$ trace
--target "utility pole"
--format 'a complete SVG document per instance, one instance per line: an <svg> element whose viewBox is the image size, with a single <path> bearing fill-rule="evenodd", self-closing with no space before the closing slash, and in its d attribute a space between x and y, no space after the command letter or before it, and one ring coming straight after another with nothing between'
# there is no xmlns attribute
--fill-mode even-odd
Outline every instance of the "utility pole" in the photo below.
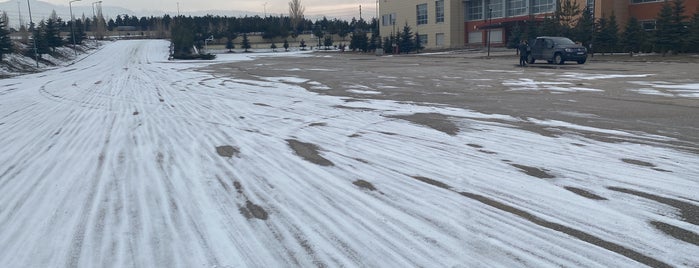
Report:
<svg viewBox="0 0 699 268"><path fill-rule="evenodd" d="M178 1L177 3L177 15L179 18L180 14L180 5Z"/></svg>
<svg viewBox="0 0 699 268"><path fill-rule="evenodd" d="M361 21L362 19L362 7L363 6L359 5L359 15Z"/></svg>
<svg viewBox="0 0 699 268"><path fill-rule="evenodd" d="M36 42L36 38L32 38L33 40L33 44L35 57L36 67L39 68L38 55L38 51ZM28 9L30 21L30 32L31 30L33 35L34 26L32 18L30 2L27 0Z"/></svg>
<svg viewBox="0 0 699 268"><path fill-rule="evenodd" d="M19 27L17 28L21 28L21 27L23 24L21 10L21 6L20 8L21 2L19 0L17 1L18 7L18 11L19 23Z"/></svg>
<svg viewBox="0 0 699 268"><path fill-rule="evenodd" d="M73 43L73 49L76 57L77 57L76 42L74 29L74 25L75 21L72 11L72 3L74 2L83 1L81 0L70 0L69 3L69 7L71 19L71 32Z"/></svg>

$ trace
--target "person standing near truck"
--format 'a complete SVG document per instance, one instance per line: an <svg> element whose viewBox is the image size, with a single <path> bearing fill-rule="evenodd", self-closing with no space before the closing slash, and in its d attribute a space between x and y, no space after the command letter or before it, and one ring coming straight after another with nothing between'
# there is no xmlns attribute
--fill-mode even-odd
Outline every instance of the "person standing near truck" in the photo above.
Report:
<svg viewBox="0 0 699 268"><path fill-rule="evenodd" d="M530 48L527 41L526 40L522 40L520 43L519 48L518 46L520 56L519 65L523 67L527 65L527 62L528 54L530 50Z"/></svg>

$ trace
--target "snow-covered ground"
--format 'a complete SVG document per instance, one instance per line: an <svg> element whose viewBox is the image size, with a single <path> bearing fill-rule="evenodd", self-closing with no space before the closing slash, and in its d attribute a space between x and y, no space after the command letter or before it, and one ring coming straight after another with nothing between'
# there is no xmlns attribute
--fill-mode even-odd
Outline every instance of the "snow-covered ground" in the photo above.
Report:
<svg viewBox="0 0 699 268"><path fill-rule="evenodd" d="M298 83L327 87L303 77L262 77L254 80L197 71L198 67L235 60L243 64L255 64L251 54L220 55L215 62L167 62L167 41L118 41L71 66L0 81L0 267L279 267L298 266L447 267L580 266L584 267L699 266L699 156L671 148L631 142L637 139L663 142L667 137L588 127L562 121L525 119L452 108L386 100L354 100L308 92ZM549 136L512 126L523 121L548 128L570 129L625 137L629 142L604 142L573 133ZM561 90L572 77L561 77L556 83L527 80L503 81L514 90ZM642 85L654 89L672 89L676 86L658 83ZM279 57L308 57L309 53L279 53ZM355 94L372 95L376 91L354 87ZM591 88L573 88L577 91L597 91Z"/></svg>

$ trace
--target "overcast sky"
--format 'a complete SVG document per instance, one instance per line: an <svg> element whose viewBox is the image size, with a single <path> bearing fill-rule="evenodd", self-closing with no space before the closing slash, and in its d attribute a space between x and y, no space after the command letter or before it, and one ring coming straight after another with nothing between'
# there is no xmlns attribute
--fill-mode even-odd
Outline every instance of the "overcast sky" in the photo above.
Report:
<svg viewBox="0 0 699 268"><path fill-rule="evenodd" d="M103 0L103 6L117 6L136 11L147 10L153 10L171 12L176 12L179 4L180 11L185 12L191 11L214 10L236 10L247 11L271 14L288 14L288 4L289 0ZM376 16L376 0L301 0L301 4L306 7L306 16L325 15L329 17L359 17L359 6L361 5L363 10L362 15L365 18L371 18ZM88 6L98 0L83 0L72 4L75 6ZM67 5L68 0L39 0L42 1L60 5Z"/></svg>

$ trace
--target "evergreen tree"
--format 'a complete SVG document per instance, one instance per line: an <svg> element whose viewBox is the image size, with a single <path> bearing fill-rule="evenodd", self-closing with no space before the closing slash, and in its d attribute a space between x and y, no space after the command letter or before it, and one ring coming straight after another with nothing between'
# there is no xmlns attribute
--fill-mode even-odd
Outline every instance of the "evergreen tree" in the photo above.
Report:
<svg viewBox="0 0 699 268"><path fill-rule="evenodd" d="M328 48L332 46L333 46L333 41L331 36L326 36L324 40L323 46L324 45L326 50L330 49Z"/></svg>
<svg viewBox="0 0 699 268"><path fill-rule="evenodd" d="M381 48L381 39L380 37L375 30L372 30L372 32L371 36L369 40L368 50L370 51L374 51L380 48Z"/></svg>
<svg viewBox="0 0 699 268"><path fill-rule="evenodd" d="M627 23L622 39L623 49L624 52L636 53L640 52L641 45L644 41L644 32L639 21L635 17L631 17Z"/></svg>
<svg viewBox="0 0 699 268"><path fill-rule="evenodd" d="M665 2L662 7L660 11L656 20L655 42L656 48L664 57L668 51L671 50L674 42L672 39L674 37L672 24L672 8L669 3L670 2Z"/></svg>
<svg viewBox="0 0 699 268"><path fill-rule="evenodd" d="M195 33L194 24L192 20L184 17L178 17L175 21L171 29L172 42L174 47L174 58L188 58L192 53L192 49L195 44Z"/></svg>
<svg viewBox="0 0 699 268"><path fill-rule="evenodd" d="M687 16L684 15L685 10L683 0L674 0L673 3L671 25L672 40L671 47L674 55L685 50L686 42L688 34L688 28L686 24Z"/></svg>
<svg viewBox="0 0 699 268"><path fill-rule="evenodd" d="M582 43L585 47L589 47L593 40L593 34L595 31L595 25L592 10L587 6L582 12L582 14L575 27L573 39Z"/></svg>
<svg viewBox="0 0 699 268"><path fill-rule="evenodd" d="M618 25L616 21L616 17L613 12L609 18L600 18L598 21L597 33L595 35L595 52L599 51L603 53L613 53L616 49L618 45Z"/></svg>
<svg viewBox="0 0 699 268"><path fill-rule="evenodd" d="M277 46L273 41L270 47L273 51L274 52L276 52Z"/></svg>
<svg viewBox="0 0 699 268"><path fill-rule="evenodd" d="M287 51L288 53L289 46L290 46L288 41L289 40L285 39L283 45L283 46L286 52Z"/></svg>
<svg viewBox="0 0 699 268"><path fill-rule="evenodd" d="M414 48L414 43L413 34L410 26L406 22L401 33L400 34L398 43L399 45L400 52L406 53L406 54L411 52Z"/></svg>
<svg viewBox="0 0 699 268"><path fill-rule="evenodd" d="M420 50L424 49L422 38L420 36L418 32L416 32L415 35L414 39L415 41L414 47L416 51L417 54L418 52L419 54Z"/></svg>
<svg viewBox="0 0 699 268"><path fill-rule="evenodd" d="M699 52L699 8L698 6L697 10L693 16L691 22L689 26L689 31L687 43L688 44L689 52L691 52L695 53Z"/></svg>
<svg viewBox="0 0 699 268"><path fill-rule="evenodd" d="M243 34L243 39L241 45L245 52L250 52L248 51L251 47L251 45L248 38L246 33Z"/></svg>
<svg viewBox="0 0 699 268"><path fill-rule="evenodd" d="M48 54L50 51L50 47L46 38L46 32L45 34L46 26L46 22L47 21L43 20L39 22L39 23L34 29L32 37L36 43L36 52L38 55L40 59L43 54Z"/></svg>
<svg viewBox="0 0 699 268"><path fill-rule="evenodd" d="M52 49L55 53L55 49L63 45L63 41L60 35L60 28L62 24L63 24L61 20L56 14L55 9L49 18L45 21L44 34L44 39L46 40L48 47Z"/></svg>
<svg viewBox="0 0 699 268"><path fill-rule="evenodd" d="M74 29L70 34L70 41L75 40L76 44L82 44L82 43L87 37L81 20L76 20Z"/></svg>
<svg viewBox="0 0 699 268"><path fill-rule="evenodd" d="M526 37L528 41L532 41L537 37L540 35L539 32L539 26L538 28L535 22L534 24L534 18L532 17L530 17L530 19L527 23L527 28L525 36Z"/></svg>
<svg viewBox="0 0 699 268"><path fill-rule="evenodd" d="M228 48L228 53L232 53L233 51L231 50L235 48L235 46L233 40L234 39L228 38L227 37L226 48L227 50Z"/></svg>
<svg viewBox="0 0 699 268"><path fill-rule="evenodd" d="M305 51L306 49L306 45L307 47L305 40L302 39L300 42L300 43L299 47L300 46L302 51Z"/></svg>
<svg viewBox="0 0 699 268"><path fill-rule="evenodd" d="M565 0L562 4L560 0L556 2L558 3L555 18L557 18L560 25L559 33L563 36L573 38L574 32L574 27L578 24L578 20L581 16L581 12L580 5L576 2L569 0Z"/></svg>
<svg viewBox="0 0 699 268"><path fill-rule="evenodd" d="M560 35L559 29L560 27L559 23L553 18L551 17L546 17L542 23L539 30L539 33L544 36L556 36Z"/></svg>
<svg viewBox="0 0 699 268"><path fill-rule="evenodd" d="M516 24L515 24L510 32L510 33L507 44L507 48L514 49L518 48L520 43L523 39L524 34L519 24L520 23ZM520 51L516 49L517 53Z"/></svg>
<svg viewBox="0 0 699 268"><path fill-rule="evenodd" d="M390 37L385 37L383 43L383 49L385 53L393 53L393 44L395 38L392 34Z"/></svg>
<svg viewBox="0 0 699 268"><path fill-rule="evenodd" d="M10 33L8 29L8 23L7 19L6 14L4 16L0 17L0 61L2 61L4 55L12 53L13 47L13 45L9 35Z"/></svg>
<svg viewBox="0 0 699 268"><path fill-rule="evenodd" d="M366 52L369 51L369 41L366 32L360 30L353 32L350 38L350 43L349 48L353 51L354 51L358 50L362 52Z"/></svg>

